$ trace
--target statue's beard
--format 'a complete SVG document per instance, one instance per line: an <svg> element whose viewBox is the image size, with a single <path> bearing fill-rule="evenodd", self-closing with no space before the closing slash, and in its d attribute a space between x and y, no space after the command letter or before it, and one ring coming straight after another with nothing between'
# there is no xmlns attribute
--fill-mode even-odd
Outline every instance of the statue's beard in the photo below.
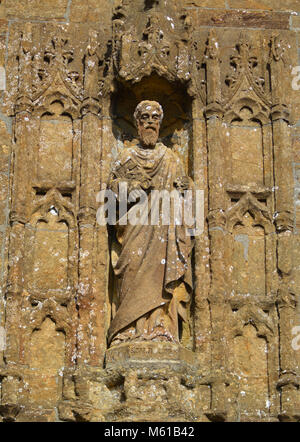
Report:
<svg viewBox="0 0 300 442"><path fill-rule="evenodd" d="M156 131L157 130L149 129L149 128L141 131L141 140L143 145L149 147L155 147L156 144L158 139L158 135Z"/></svg>

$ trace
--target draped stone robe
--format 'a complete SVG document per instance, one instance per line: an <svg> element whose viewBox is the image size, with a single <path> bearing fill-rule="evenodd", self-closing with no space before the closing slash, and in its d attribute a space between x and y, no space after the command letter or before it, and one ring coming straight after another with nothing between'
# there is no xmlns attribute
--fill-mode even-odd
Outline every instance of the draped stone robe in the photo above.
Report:
<svg viewBox="0 0 300 442"><path fill-rule="evenodd" d="M144 214L149 220L149 225L116 225L116 236L121 245L121 251L113 270L118 281L118 304L116 313L110 325L108 336L109 342L118 333L139 319L160 306L167 305L167 314L172 317L173 322L178 320L178 314L183 320L187 319L186 307L192 290L191 263L192 238L186 235L186 225L175 225L172 203L170 213L171 225L162 225L161 215L162 211L161 199L159 206L159 225L150 225L151 206L150 201L150 189L173 191L175 179L185 175L184 168L180 160L174 152L161 143L157 143L154 149L145 149L137 145L133 147L123 149L112 170L109 186L118 196L118 183L126 180L130 193L130 186L133 178L140 180L143 174L144 178L142 185L148 194L148 213ZM170 334L175 334L174 330L170 330ZM179 338L174 336L174 341Z"/></svg>

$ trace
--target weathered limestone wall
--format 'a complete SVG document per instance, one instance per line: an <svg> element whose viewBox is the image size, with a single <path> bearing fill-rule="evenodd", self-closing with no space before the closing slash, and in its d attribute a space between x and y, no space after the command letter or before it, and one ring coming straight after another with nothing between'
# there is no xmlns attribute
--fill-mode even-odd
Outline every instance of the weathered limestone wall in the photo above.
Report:
<svg viewBox="0 0 300 442"><path fill-rule="evenodd" d="M96 420L174 419L207 421L222 420L299 420L300 297L300 83L291 70L300 64L300 1L269 0L145 1L97 0L0 0L0 179L0 419L21 421ZM195 341L187 346L195 352L172 355L178 370L151 359L151 350L138 350L136 357L126 354L115 364L108 352L109 369L105 369L106 335L110 314L110 292L107 233L95 221L97 207L95 195L107 178L111 160L117 149L134 135L131 123L126 117L143 97L161 100L167 117L162 136L181 154L198 188L206 190L205 232L195 243L195 303L192 321ZM150 40L160 26L164 32L160 58L148 61L144 68L138 55L130 56L129 48L146 40L150 47L157 44ZM161 15L147 26L147 17L154 11ZM153 391L158 392L158 402L152 403ZM162 358L171 351L158 348ZM160 404L167 410L164 416L159 414ZM145 404L141 410L138 404L142 398Z"/></svg>

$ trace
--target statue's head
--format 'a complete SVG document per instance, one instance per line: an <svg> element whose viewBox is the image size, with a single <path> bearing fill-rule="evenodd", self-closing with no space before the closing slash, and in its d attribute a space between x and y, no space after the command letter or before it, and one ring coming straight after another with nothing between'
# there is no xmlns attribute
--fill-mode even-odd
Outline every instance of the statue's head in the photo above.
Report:
<svg viewBox="0 0 300 442"><path fill-rule="evenodd" d="M162 119L163 119L163 110L161 106L158 102L145 100L139 103L135 109L134 116L140 140L143 147L150 148L154 148L157 142L159 135L159 131Z"/></svg>

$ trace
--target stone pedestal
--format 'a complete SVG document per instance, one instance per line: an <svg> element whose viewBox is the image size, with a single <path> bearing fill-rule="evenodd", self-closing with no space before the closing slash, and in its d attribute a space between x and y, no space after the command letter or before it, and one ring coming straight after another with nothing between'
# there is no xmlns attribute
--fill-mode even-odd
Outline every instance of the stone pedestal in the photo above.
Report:
<svg viewBox="0 0 300 442"><path fill-rule="evenodd" d="M195 353L179 345L166 342L139 342L141 343L124 344L106 351L106 371L117 371L124 377L124 403L120 406L117 420L148 421L190 421L197 420L200 416L198 405L200 399L197 384L197 366Z"/></svg>
<svg viewBox="0 0 300 442"><path fill-rule="evenodd" d="M209 394L209 387L203 382L203 378L200 374L195 353L179 345L161 342L139 342L141 343L123 344L106 351L105 369L93 367L86 367L65 374L63 392L65 399L60 406L60 418L64 420L115 421L160 421L164 422L179 421L207 421L206 411L201 405L203 401L203 395Z"/></svg>
<svg viewBox="0 0 300 442"><path fill-rule="evenodd" d="M167 342L138 342L136 343L122 344L118 346L108 349L106 353L105 365L107 369L138 369L147 367L148 369L152 368L167 367L171 368L176 371L189 369L190 370L196 370L196 360L195 353L181 346Z"/></svg>

